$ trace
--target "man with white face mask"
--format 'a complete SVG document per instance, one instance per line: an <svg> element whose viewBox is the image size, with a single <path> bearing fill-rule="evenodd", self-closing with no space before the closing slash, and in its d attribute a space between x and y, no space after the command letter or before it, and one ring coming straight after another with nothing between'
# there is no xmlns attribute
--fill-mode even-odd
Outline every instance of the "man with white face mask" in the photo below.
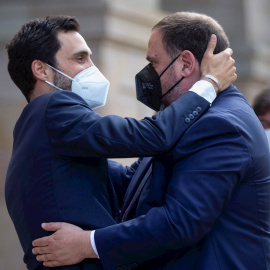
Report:
<svg viewBox="0 0 270 270"><path fill-rule="evenodd" d="M270 89L265 89L258 95L256 97L254 101L253 107L255 112L262 124L265 130L266 135L268 140L269 146L269 150L270 148Z"/></svg>
<svg viewBox="0 0 270 270"><path fill-rule="evenodd" d="M47 234L40 226L42 222L55 221L67 221L88 230L96 229L115 224L118 220L119 212L119 203L129 181L114 183L109 178L108 169L112 164L104 157L127 157L155 155L169 150L185 131L189 127L208 109L216 94L212 84L218 92L218 84L201 81L204 87L195 87L163 112L159 113L155 116L138 121L134 119L115 116L102 117L91 110L105 104L109 83L94 65L91 59L91 51L83 38L79 33L79 24L74 18L66 16L55 16L31 21L25 24L19 32L7 46L9 61L8 68L11 78L20 89L29 103L25 108L15 126L13 151L7 174L5 191L7 207L16 229L25 254L24 259L28 269L45 269L32 253L32 240ZM218 78L221 90L225 88L236 79L234 62L230 57L233 52L229 51L214 56L215 38L209 46L204 64L203 74L207 73ZM85 260L79 264L60 269L103 269L99 260ZM134 167L125 172L125 179L130 180L136 168ZM188 123L184 121L193 111L198 112ZM196 92L200 93L210 101L200 97Z"/></svg>
<svg viewBox="0 0 270 270"><path fill-rule="evenodd" d="M92 110L105 105L109 88L110 83L109 82L98 69L96 66L92 66L80 72L73 78L72 78L59 70L47 64L50 67L67 78L71 81L71 87L69 83L69 85L65 87L62 82L61 84L55 80L56 81L56 85L48 81L45 82L59 90L69 89L83 98L91 108ZM61 86L62 88L58 87Z"/></svg>

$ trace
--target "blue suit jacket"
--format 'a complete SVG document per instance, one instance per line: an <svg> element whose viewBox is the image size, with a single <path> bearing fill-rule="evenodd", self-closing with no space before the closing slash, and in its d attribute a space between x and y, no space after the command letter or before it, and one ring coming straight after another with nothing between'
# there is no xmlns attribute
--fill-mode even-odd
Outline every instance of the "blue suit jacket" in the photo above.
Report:
<svg viewBox="0 0 270 270"><path fill-rule="evenodd" d="M140 121L130 118L122 118L114 115L102 117L91 110L82 98L69 91L58 91L37 97L26 106L15 127L13 151L7 174L5 190L7 207L16 229L25 254L24 261L29 269L44 269L41 263L37 262L32 252L32 241L47 234L41 228L41 222L63 221L75 224L85 229L95 229L104 227L114 224L119 214L118 199L123 193L123 183L115 182L116 189L114 189L108 175L108 163L106 157L125 157L154 155L171 148L184 131L209 107L209 103L194 93L189 92L164 111L151 118L146 118ZM101 269L100 260L85 260L80 264L68 267L63 267L60 269ZM184 119L198 109L201 113L189 123L185 123ZM132 173L128 171L125 176L131 177Z"/></svg>
<svg viewBox="0 0 270 270"><path fill-rule="evenodd" d="M240 93L232 85L227 90L219 95L210 108L192 127L188 129L181 139L170 153L153 158L144 158L139 166L127 191L122 214L124 220L132 219L123 223L95 231L95 241L104 269L148 269L189 270L193 269L204 270L225 270L270 269L270 157L265 133L253 110Z"/></svg>

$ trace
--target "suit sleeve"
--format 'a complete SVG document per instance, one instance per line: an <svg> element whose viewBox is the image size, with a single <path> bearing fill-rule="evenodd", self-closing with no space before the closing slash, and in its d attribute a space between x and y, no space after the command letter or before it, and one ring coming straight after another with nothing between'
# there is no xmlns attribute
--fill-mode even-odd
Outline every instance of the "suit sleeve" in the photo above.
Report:
<svg viewBox="0 0 270 270"><path fill-rule="evenodd" d="M163 256L168 256L177 252L179 254L202 239L211 229L219 216L237 185L242 178L241 174L251 166L249 152L239 131L225 119L213 117L205 117L192 126L171 154L175 157L172 175L165 194L164 205L153 208L145 215L129 221L95 231L95 243L104 269L115 269L129 265L143 266L147 268L147 264Z"/></svg>
<svg viewBox="0 0 270 270"><path fill-rule="evenodd" d="M147 117L139 121L132 118L124 118L114 115L105 116L103 117L91 110L84 101L77 95L69 91L58 91L52 97L48 103L46 115L47 125L48 131L54 151L59 155L85 157L100 157L117 158L145 156L152 156L169 150L180 138L183 134L210 106L209 102L193 92L189 91L163 111L152 117Z"/></svg>

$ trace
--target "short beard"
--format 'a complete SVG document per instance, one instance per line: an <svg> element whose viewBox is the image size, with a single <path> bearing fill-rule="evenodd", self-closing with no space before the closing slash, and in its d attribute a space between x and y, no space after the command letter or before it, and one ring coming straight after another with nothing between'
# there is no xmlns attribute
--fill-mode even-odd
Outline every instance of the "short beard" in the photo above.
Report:
<svg viewBox="0 0 270 270"><path fill-rule="evenodd" d="M163 110L169 106L180 97L185 93L180 81L173 89L171 89L169 93L165 94L165 95L162 99L160 110ZM163 83L162 88L163 89L170 89L179 79L176 75L174 69L169 69L169 77L168 77L166 82Z"/></svg>
<svg viewBox="0 0 270 270"><path fill-rule="evenodd" d="M63 90L67 90L71 91L71 87L72 81L68 78L61 74L57 72L55 72L54 81L54 85Z"/></svg>
<svg viewBox="0 0 270 270"><path fill-rule="evenodd" d="M161 105L160 110L163 110L169 106L180 97L185 93L183 89L179 86L178 85L170 91L166 97L162 100L162 104Z"/></svg>
<svg viewBox="0 0 270 270"><path fill-rule="evenodd" d="M174 101L175 101L174 97L177 92L176 90L178 85L169 92L170 93L165 92L165 96L162 98L161 103L162 103L160 109L160 110L164 110L167 107ZM177 77L174 70L174 66L173 65L168 69L169 75L166 81L167 82L163 82L162 87L162 89L166 89L169 90L177 80Z"/></svg>

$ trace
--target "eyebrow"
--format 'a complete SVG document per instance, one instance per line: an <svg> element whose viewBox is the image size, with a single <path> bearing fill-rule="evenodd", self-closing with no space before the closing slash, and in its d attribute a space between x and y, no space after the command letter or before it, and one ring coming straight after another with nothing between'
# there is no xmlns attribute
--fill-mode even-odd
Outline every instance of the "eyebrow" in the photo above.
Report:
<svg viewBox="0 0 270 270"><path fill-rule="evenodd" d="M91 57L92 53L91 51L81 50L82 51L78 51L72 54L75 56L80 55L90 55Z"/></svg>

